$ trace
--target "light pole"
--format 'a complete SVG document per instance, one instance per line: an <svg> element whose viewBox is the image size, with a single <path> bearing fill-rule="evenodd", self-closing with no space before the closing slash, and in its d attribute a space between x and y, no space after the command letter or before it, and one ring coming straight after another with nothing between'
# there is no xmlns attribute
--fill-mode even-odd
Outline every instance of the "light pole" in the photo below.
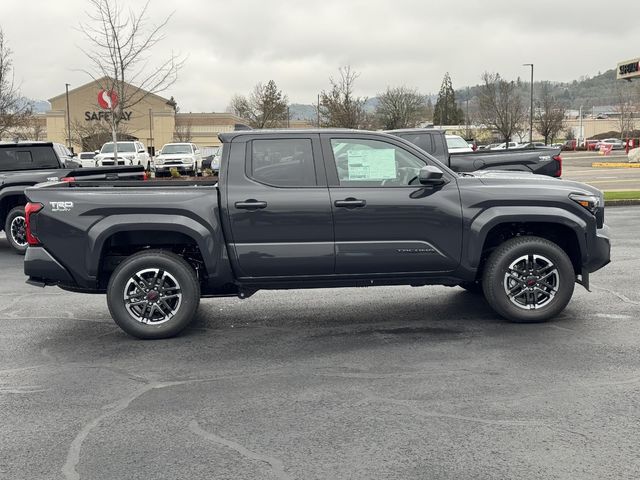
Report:
<svg viewBox="0 0 640 480"><path fill-rule="evenodd" d="M150 107L148 111L149 115L149 139L150 139L149 143L150 143L149 147L151 150L151 152L155 153L154 144L153 131L152 114L152 110Z"/></svg>
<svg viewBox="0 0 640 480"><path fill-rule="evenodd" d="M66 100L67 132L67 146L70 150L71 148L71 139L70 122L69 101L69 88L70 84L66 83L65 84L66 96Z"/></svg>
<svg viewBox="0 0 640 480"><path fill-rule="evenodd" d="M534 64L530 63L526 63L528 64L523 64L523 66L530 66L531 68L531 76L530 99L530 133L529 140L532 144L533 138L532 140L533 124L533 105L534 73Z"/></svg>

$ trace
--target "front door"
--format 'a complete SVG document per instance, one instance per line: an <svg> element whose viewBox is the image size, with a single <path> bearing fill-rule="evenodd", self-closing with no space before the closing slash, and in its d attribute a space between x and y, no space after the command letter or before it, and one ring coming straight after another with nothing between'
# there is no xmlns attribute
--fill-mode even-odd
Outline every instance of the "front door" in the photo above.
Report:
<svg viewBox="0 0 640 480"><path fill-rule="evenodd" d="M261 277L319 276L334 273L334 254L332 214L318 134L305 136L285 134L255 136L243 135L235 138L232 143L227 172L228 177L227 206L231 230L231 241L232 261L240 278Z"/></svg>
<svg viewBox="0 0 640 480"><path fill-rule="evenodd" d="M455 176L445 171L446 184L436 187L421 186L417 179L419 169L428 164L443 167L418 150L397 139L380 140L380 137L363 134L324 134L322 141L325 156L334 221L336 253L336 274L395 273L418 273L433 274L453 271L460 263L462 238L462 216L458 188Z"/></svg>

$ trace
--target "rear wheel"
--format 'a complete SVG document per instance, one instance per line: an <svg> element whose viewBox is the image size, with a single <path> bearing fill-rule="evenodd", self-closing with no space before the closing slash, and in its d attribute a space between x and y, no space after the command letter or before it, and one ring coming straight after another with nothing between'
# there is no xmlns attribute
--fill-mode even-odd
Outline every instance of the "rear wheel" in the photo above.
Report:
<svg viewBox="0 0 640 480"><path fill-rule="evenodd" d="M489 258L484 271L482 284L485 296L491 307L502 316L513 322L520 323L530 323L546 321L560 313L570 301L575 285L575 273L571 261L565 252L555 243L539 237L525 236L508 240L494 251Z"/></svg>
<svg viewBox="0 0 640 480"><path fill-rule="evenodd" d="M7 216L4 230L9 244L15 252L21 255L25 254L28 244L26 234L26 222L24 206L19 206L12 209Z"/></svg>
<svg viewBox="0 0 640 480"><path fill-rule="evenodd" d="M132 255L120 264L113 273L110 279L107 292L108 306L113 319L126 333L141 339L156 339L172 337L178 334L192 322L200 300L200 287L194 270L183 258L172 253L160 250L149 250Z"/></svg>

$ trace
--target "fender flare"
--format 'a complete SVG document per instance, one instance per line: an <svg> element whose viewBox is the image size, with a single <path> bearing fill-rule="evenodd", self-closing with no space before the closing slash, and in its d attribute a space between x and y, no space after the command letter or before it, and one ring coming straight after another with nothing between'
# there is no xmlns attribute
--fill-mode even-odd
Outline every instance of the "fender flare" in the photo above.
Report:
<svg viewBox="0 0 640 480"><path fill-rule="evenodd" d="M88 275L93 278L97 278L103 247L108 238L117 233L131 231L168 231L181 233L193 239L199 247L202 257L208 272L212 275L215 271L221 254L221 244L214 241L216 235L194 219L179 215L152 214L143 216L139 215L120 215L108 216L92 225L87 234L86 262Z"/></svg>
<svg viewBox="0 0 640 480"><path fill-rule="evenodd" d="M7 199L13 197L24 197L27 202L28 200L26 196L25 189L32 185L14 185L2 188L0 192L0 205ZM6 214L8 214L8 209L0 219L0 231L4 230L4 223L6 218Z"/></svg>
<svg viewBox="0 0 640 480"><path fill-rule="evenodd" d="M494 227L501 224L516 223L554 223L571 229L576 235L580 249L581 256L584 258L587 251L587 243L586 234L588 226L586 221L573 213L558 207L522 206L496 206L483 211L471 221L468 229L469 233L466 244L467 260L469 266L475 269L479 266L483 248L488 234Z"/></svg>

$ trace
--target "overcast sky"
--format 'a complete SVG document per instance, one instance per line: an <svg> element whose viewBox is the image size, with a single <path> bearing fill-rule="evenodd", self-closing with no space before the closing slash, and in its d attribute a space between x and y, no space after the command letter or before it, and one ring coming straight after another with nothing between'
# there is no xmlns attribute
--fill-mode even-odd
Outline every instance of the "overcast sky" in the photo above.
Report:
<svg viewBox="0 0 640 480"><path fill-rule="evenodd" d="M632 25L640 18L639 0L612 0L604 3L591 0L549 1L479 0L437 1L415 0L295 0L183 0L176 2L151 0L150 22L157 22L174 12L164 39L153 52L159 60L172 50L189 56L178 80L163 96L174 96L183 111L223 111L234 93L247 93L256 82L274 79L293 103L312 103L341 65L349 64L361 74L356 86L358 95L373 96L390 85L408 85L426 93L437 92L444 73L449 70L455 88L477 84L483 71L496 71L509 78L528 78L529 70L521 64L534 62L536 79L567 81L613 68L618 61L640 56L637 26ZM23 95L36 99L47 99L63 92L65 82L77 87L91 80L82 70L90 64L79 48L84 40L76 27L86 19L87 2L83 0L0 0L0 25L14 54L15 76L21 82ZM144 1L132 0L122 4L138 10Z"/></svg>

